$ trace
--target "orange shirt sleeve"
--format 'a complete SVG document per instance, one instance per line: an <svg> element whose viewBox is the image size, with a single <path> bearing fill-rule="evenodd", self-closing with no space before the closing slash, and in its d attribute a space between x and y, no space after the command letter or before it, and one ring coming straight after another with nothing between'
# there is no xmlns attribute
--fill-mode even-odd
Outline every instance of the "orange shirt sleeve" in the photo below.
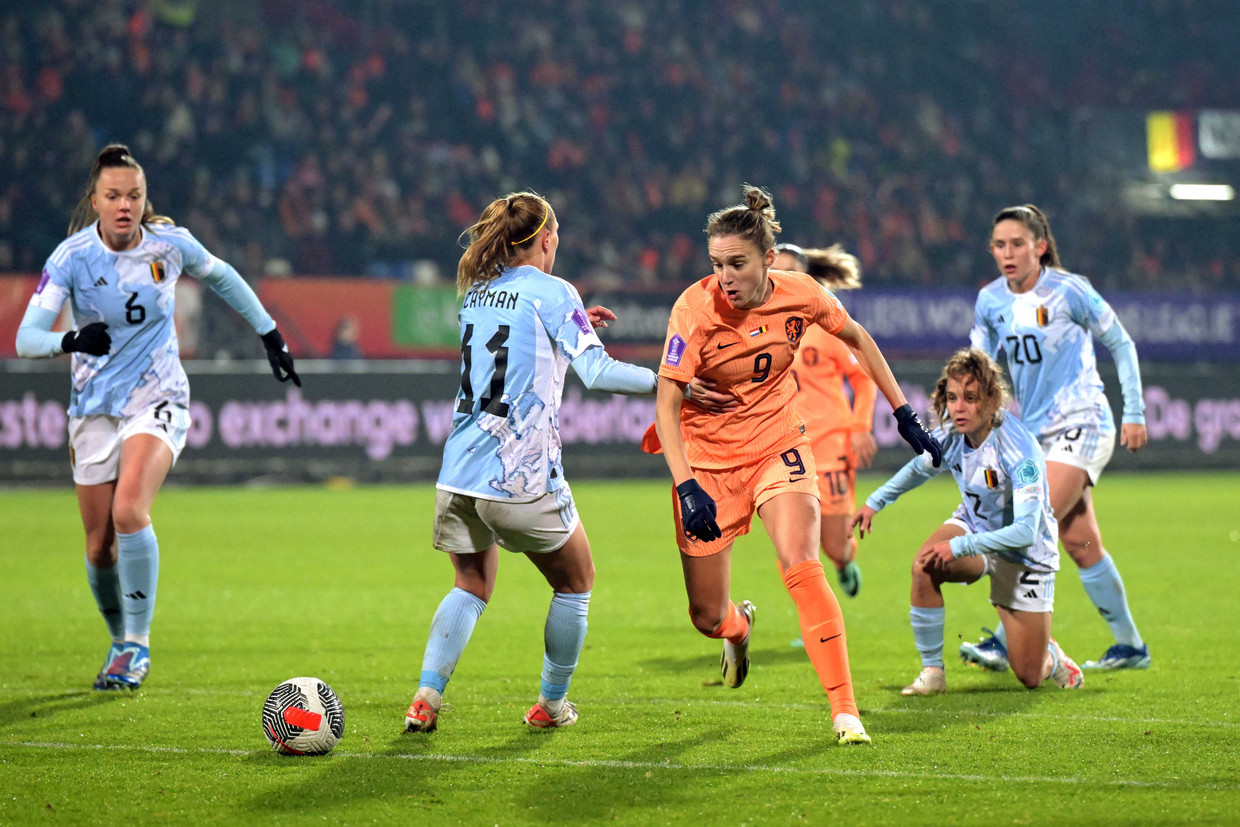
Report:
<svg viewBox="0 0 1240 827"><path fill-rule="evenodd" d="M696 286L686 291L678 298L673 307L669 321L662 358L658 370L658 375L687 384L697 373L700 364L704 332L700 317L689 305L689 290L696 290Z"/></svg>

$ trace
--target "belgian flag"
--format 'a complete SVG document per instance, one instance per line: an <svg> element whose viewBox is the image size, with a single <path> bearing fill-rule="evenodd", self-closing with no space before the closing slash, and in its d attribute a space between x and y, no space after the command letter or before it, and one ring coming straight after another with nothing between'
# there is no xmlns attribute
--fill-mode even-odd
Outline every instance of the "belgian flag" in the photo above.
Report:
<svg viewBox="0 0 1240 827"><path fill-rule="evenodd" d="M1044 327L1048 325L1050 317L1049 308L1043 305L1036 308L1036 319L1039 326Z"/></svg>
<svg viewBox="0 0 1240 827"><path fill-rule="evenodd" d="M150 262L150 267L152 275L153 281L158 284L164 282L166 278L166 270L163 262L158 260Z"/></svg>
<svg viewBox="0 0 1240 827"><path fill-rule="evenodd" d="M1151 171L1159 173L1176 172L1192 167L1196 160L1196 137L1193 119L1189 112L1156 111L1147 113L1147 143L1148 161Z"/></svg>
<svg viewBox="0 0 1240 827"><path fill-rule="evenodd" d="M985 479L988 489L994 489L998 487L999 481L997 470L986 468L984 472Z"/></svg>

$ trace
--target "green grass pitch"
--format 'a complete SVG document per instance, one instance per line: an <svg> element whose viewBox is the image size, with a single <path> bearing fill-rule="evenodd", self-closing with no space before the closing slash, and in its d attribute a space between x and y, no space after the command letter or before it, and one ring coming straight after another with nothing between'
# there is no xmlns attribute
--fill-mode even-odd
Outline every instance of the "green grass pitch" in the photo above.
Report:
<svg viewBox="0 0 1240 827"><path fill-rule="evenodd" d="M1087 675L1083 691L1023 690L1013 677L967 669L954 659L955 646L996 621L984 585L947 588L948 694L904 699L898 692L919 670L907 617L911 553L958 501L950 479L935 480L882 514L859 552L865 583L857 599L842 598L858 700L874 746L834 747L825 697L796 638L797 622L760 523L735 549L732 595L758 605L749 681L736 691L718 681L719 643L698 636L689 623L664 482L578 482L574 487L598 565L587 642L570 695L582 710L579 725L566 731L528 732L520 718L536 697L549 590L526 559L504 555L494 596L449 687L439 733L403 734L403 713L415 689L430 615L451 583L450 564L429 546L432 487L165 489L154 508L162 559L150 679L137 695L98 694L89 690L107 641L83 575L81 531L71 490L0 491L0 617L5 643L0 685L0 823L218 823L647 824L1010 823L1234 823L1240 810L1240 519L1234 474L1109 475L1095 495L1104 536L1125 578L1134 614L1155 658L1150 671ZM284 758L270 752L259 726L260 703L281 679L317 675L335 687L346 708L346 736L327 758ZM1057 593L1055 636L1079 662L1100 656L1111 640L1066 555ZM864 496L881 480L867 476L858 486Z"/></svg>

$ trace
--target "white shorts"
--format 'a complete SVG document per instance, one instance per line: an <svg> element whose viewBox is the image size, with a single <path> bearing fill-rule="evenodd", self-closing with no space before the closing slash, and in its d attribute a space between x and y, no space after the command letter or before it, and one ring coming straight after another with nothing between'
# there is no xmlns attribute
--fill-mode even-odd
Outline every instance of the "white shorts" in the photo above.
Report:
<svg viewBox="0 0 1240 827"><path fill-rule="evenodd" d="M143 414L127 417L115 417L107 415L90 415L70 418L68 428L71 464L74 482L81 485L98 485L118 479L122 445L129 438L137 434L149 434L157 437L171 449L174 466L185 445L191 420L187 408L164 401Z"/></svg>
<svg viewBox="0 0 1240 827"><path fill-rule="evenodd" d="M469 554L481 552L496 544L510 551L544 553L558 550L566 544L580 522L570 488L565 484L560 490L548 493L535 501L516 503L484 499L439 489L437 493L432 545L438 550L459 554Z"/></svg>
<svg viewBox="0 0 1240 827"><path fill-rule="evenodd" d="M1076 427L1065 429L1041 440L1041 446L1047 462L1056 462L1079 468L1086 471L1091 485L1096 485L1102 471L1109 461L1113 453L1118 432Z"/></svg>
<svg viewBox="0 0 1240 827"><path fill-rule="evenodd" d="M990 577L990 603L1016 611L1047 613L1053 612L1055 572L1036 572L992 554L981 555L985 563L984 576ZM962 503L954 515L944 522L961 528L967 534L974 533L960 514L965 507Z"/></svg>

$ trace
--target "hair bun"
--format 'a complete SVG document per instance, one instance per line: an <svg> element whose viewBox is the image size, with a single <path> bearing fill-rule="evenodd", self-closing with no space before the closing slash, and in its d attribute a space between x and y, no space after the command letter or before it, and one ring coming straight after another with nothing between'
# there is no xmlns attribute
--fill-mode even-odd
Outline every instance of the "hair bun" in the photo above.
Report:
<svg viewBox="0 0 1240 827"><path fill-rule="evenodd" d="M118 162L130 157L130 152L128 146L123 144L115 143L107 146L101 151L98 157L101 162Z"/></svg>

